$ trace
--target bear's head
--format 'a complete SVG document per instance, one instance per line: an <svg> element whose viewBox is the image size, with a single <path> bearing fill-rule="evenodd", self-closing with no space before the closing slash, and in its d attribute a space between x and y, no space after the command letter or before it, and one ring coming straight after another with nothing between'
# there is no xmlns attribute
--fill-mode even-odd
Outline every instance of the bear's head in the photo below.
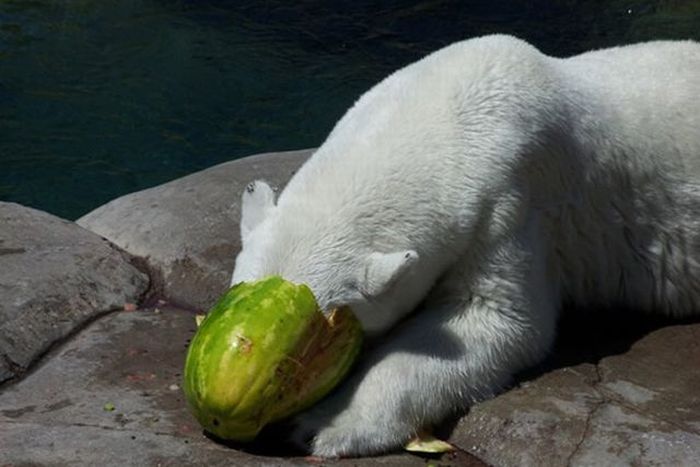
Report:
<svg viewBox="0 0 700 467"><path fill-rule="evenodd" d="M275 193L265 182L255 181L248 185L242 196L240 233L242 248L236 260L231 283L254 280L270 275L279 275L290 281L307 284L315 294L321 309L328 310L341 305L350 305L370 337L386 331L414 306L417 299L414 283L419 255L412 249L384 252L374 251L370 235L360 235L347 226L334 225L333 216L325 216L303 204L279 206L275 205Z"/></svg>

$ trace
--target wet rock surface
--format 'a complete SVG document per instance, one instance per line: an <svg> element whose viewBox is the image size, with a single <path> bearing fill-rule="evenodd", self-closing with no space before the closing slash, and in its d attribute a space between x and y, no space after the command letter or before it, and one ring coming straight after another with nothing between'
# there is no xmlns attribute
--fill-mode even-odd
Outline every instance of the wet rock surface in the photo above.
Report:
<svg viewBox="0 0 700 467"><path fill-rule="evenodd" d="M125 303L136 303L148 288L148 277L137 269L129 256L98 236L74 224L43 212L10 203L0 202L0 382L22 374L31 363L54 343L64 338L88 321L108 311L123 307Z"/></svg>
<svg viewBox="0 0 700 467"><path fill-rule="evenodd" d="M0 385L0 465L397 465L524 465L697 465L700 451L700 320L680 322L615 310L583 314L568 313L562 323L557 345L545 363L518 376L517 383L497 397L474 406L466 416L438 428L436 433L459 448L455 453L423 458L403 452L366 459L320 460L306 457L284 442L289 429L281 425L265 431L261 439L250 445L223 444L205 437L184 403L180 379L187 343L196 329L192 309L205 310L226 289L238 246L239 195L251 179L262 178L281 188L311 151L256 156L226 164L113 201L78 221L110 242L75 225L41 212L0 202L0 375L11 379ZM25 369L48 349L52 349L26 374ZM139 306L123 312L124 303L137 302Z"/></svg>
<svg viewBox="0 0 700 467"><path fill-rule="evenodd" d="M106 238L133 255L146 259L163 293L175 302L189 308L208 309L229 285L235 257L240 248L239 227L241 195L247 184L256 179L265 179L274 187L281 188L313 151L303 150L258 155L222 164L153 188L126 195L112 201L77 220L78 224Z"/></svg>

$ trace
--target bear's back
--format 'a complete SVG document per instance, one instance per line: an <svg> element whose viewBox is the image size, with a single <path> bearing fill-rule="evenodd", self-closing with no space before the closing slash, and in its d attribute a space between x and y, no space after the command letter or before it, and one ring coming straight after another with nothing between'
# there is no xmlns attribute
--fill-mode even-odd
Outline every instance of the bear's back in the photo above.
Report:
<svg viewBox="0 0 700 467"><path fill-rule="evenodd" d="M590 126L582 131L607 137L611 141L618 141L636 145L628 150L636 154L642 163L648 158L682 167L687 174L700 182L700 96L700 43L692 41L655 41L614 48L599 50L560 60L561 69L572 89L585 97L579 97L579 101L587 101L591 105L579 107L580 113L578 120ZM590 108L591 115L585 115Z"/></svg>

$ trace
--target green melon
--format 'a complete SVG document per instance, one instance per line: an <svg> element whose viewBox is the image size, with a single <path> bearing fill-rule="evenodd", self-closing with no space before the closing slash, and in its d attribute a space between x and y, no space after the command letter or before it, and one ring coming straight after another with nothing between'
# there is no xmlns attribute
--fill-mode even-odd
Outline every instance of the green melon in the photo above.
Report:
<svg viewBox="0 0 700 467"><path fill-rule="evenodd" d="M283 419L312 405L325 395L344 378L360 351L363 336L360 324L348 307L339 308L325 314L320 311L312 292L306 285L297 285L275 275L255 282L241 283L231 288L210 311L199 327L189 346L184 369L184 392L194 415L206 430L221 438L242 441L251 441L266 424Z"/></svg>

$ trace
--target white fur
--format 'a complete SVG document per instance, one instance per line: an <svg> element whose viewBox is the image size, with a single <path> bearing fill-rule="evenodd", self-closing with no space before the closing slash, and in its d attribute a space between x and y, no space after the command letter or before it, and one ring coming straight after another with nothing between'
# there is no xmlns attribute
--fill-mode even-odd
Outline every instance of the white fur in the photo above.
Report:
<svg viewBox="0 0 700 467"><path fill-rule="evenodd" d="M339 122L323 145L291 180L275 204L270 188L260 182L244 194L242 222L243 249L237 260L233 282L275 274L310 285L324 308L342 304L352 305L370 336L383 334L422 302L419 311L388 334L337 392L298 418L297 440L312 436L312 453L325 456L370 454L399 447L418 430L499 391L515 372L540 360L552 344L557 314L565 301L581 306L620 304L680 316L699 311L700 291L700 45L693 42L653 42L592 52L566 59L549 58L521 40L505 36L489 36L453 44L397 72L367 92Z"/></svg>

